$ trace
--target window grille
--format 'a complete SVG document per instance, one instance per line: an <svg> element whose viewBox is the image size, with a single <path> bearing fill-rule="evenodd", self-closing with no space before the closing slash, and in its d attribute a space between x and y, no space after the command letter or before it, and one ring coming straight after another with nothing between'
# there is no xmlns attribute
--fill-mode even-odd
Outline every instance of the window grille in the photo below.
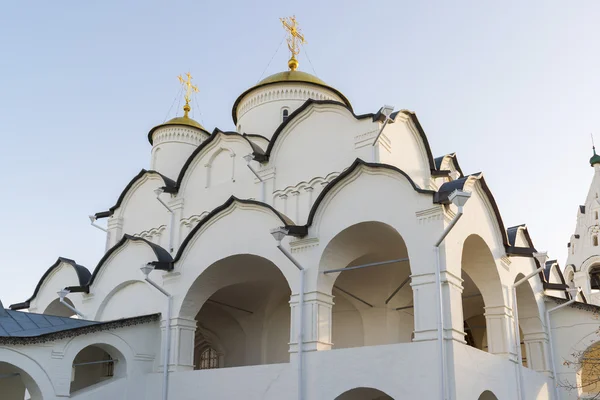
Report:
<svg viewBox="0 0 600 400"><path fill-rule="evenodd" d="M200 356L199 369L210 369L219 368L219 357L215 349L208 347L204 350L203 350Z"/></svg>

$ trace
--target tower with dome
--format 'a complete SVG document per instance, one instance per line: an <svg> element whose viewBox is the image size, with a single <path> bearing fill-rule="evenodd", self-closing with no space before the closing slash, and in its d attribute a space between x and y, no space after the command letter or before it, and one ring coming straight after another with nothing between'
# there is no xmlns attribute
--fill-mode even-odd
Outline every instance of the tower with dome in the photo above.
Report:
<svg viewBox="0 0 600 400"><path fill-rule="evenodd" d="M568 368L561 361L592 332L598 307L588 303L564 279L561 269L536 247L525 224L506 226L483 173L464 174L455 153L436 156L415 112L384 105L359 115L342 92L315 76L299 70L299 54L304 38L294 17L281 20L288 34L289 68L264 79L238 96L231 111L236 131L208 130L189 116L194 85L191 74L179 77L185 89L184 114L152 128L147 135L151 146L149 165L132 178L115 201L89 218L106 233L106 251L96 265L86 266L61 256L49 267L27 299L0 310L0 391L2 399L297 399L301 400L472 399L577 399L555 383L588 375ZM600 156L592 161L598 175Z"/></svg>

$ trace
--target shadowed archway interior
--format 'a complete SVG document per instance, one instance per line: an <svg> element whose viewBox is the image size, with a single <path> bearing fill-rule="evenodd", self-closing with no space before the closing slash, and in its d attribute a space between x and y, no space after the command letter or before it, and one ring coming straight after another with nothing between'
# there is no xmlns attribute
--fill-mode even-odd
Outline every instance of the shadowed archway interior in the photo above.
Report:
<svg viewBox="0 0 600 400"><path fill-rule="evenodd" d="M364 387L358 387L343 393L334 399L336 400L394 400L393 398L382 391L377 389Z"/></svg>

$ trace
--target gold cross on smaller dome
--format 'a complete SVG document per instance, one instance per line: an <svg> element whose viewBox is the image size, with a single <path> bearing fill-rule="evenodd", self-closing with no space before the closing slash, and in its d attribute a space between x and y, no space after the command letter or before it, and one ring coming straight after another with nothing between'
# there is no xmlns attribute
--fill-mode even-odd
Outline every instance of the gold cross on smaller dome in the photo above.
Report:
<svg viewBox="0 0 600 400"><path fill-rule="evenodd" d="M300 31L295 16L284 18L279 18L284 28L288 33L287 42L288 48L292 55L288 63L289 68L293 71L297 69L298 65L298 61L296 60L295 56L299 54L300 49L299 48L301 44L305 44L306 42L304 37Z"/></svg>
<svg viewBox="0 0 600 400"><path fill-rule="evenodd" d="M179 75L178 78L180 82L183 86L185 90L184 98L186 102L183 108L184 110L184 117L188 117L188 114L191 109L189 104L191 100L191 94L194 92L199 92L198 87L192 84L192 77L190 72L185 73L186 79L183 78L182 75Z"/></svg>

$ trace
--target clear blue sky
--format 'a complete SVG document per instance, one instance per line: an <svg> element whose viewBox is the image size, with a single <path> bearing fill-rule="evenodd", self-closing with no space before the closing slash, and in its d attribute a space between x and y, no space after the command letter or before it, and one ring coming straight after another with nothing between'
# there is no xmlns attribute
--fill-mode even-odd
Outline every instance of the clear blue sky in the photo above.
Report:
<svg viewBox="0 0 600 400"><path fill-rule="evenodd" d="M567 242L574 228L577 206L584 201L593 172L587 163L591 153L589 132L596 132L599 143L600 76L599 33L600 1L561 1L351 1L150 1L126 2L109 0L100 2L20 1L4 2L0 7L0 166L3 173L0 296L5 305L28 298L42 274L60 256L72 258L93 270L104 250L103 233L89 226L88 215L113 205L126 183L142 168L148 167L150 150L146 137L148 130L165 119L178 89L177 75L190 69L200 90L194 116L208 128L232 129L231 106L237 96L258 80L284 36L278 18L295 13L308 40L306 48L313 66L302 53L299 66L340 90L350 99L357 113L374 112L384 103L417 111L435 156L456 151L464 173L483 171L500 208L506 227L527 222L536 247L546 250L564 266ZM286 68L287 53L283 44L266 73L274 73Z"/></svg>

